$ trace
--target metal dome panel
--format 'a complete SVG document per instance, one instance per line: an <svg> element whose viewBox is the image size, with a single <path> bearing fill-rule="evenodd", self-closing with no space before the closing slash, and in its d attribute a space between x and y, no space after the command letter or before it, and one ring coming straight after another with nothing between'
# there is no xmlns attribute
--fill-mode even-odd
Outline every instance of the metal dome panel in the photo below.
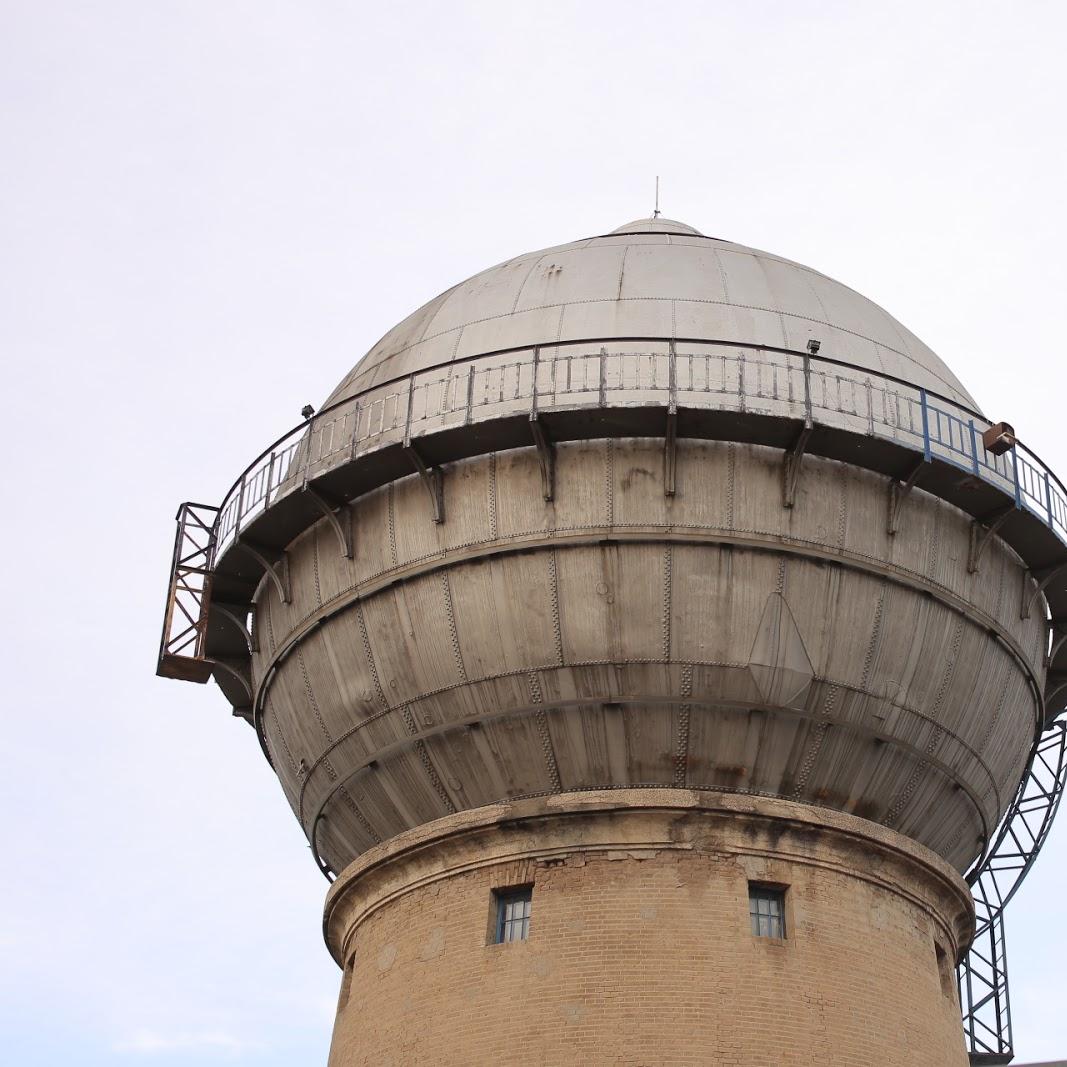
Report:
<svg viewBox="0 0 1067 1067"><path fill-rule="evenodd" d="M611 235L625 235L649 233L664 233L680 235L706 236L699 231L687 224L678 221L657 216L639 219L623 225L611 231Z"/></svg>
<svg viewBox="0 0 1067 1067"><path fill-rule="evenodd" d="M653 219L627 224L611 234L529 253L484 271L438 296L386 334L345 378L327 402L335 402L378 384L485 353L562 341L599 340L628 337L672 337L723 341L801 350L811 338L821 341L823 353L834 359L912 383L975 408L974 400L942 360L880 306L823 274L781 257L707 236L673 220Z"/></svg>

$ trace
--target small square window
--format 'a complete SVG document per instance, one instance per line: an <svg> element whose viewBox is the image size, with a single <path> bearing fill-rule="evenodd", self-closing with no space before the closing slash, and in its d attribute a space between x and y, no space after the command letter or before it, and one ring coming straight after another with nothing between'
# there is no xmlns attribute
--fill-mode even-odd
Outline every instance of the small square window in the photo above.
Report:
<svg viewBox="0 0 1067 1067"><path fill-rule="evenodd" d="M785 939L785 914L784 903L785 893L783 889L749 883L749 906L752 935L758 937L780 939Z"/></svg>
<svg viewBox="0 0 1067 1067"><path fill-rule="evenodd" d="M495 943L504 943L524 940L528 939L532 902L532 886L494 892L496 912L495 925Z"/></svg>

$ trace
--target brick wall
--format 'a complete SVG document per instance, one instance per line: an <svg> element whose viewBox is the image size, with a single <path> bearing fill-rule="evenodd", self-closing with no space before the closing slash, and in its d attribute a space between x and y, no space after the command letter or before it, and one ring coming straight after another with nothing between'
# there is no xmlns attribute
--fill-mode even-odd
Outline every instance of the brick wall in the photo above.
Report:
<svg viewBox="0 0 1067 1067"><path fill-rule="evenodd" d="M438 822L361 859L338 883L328 902L327 927L334 952L346 961L330 1066L593 1064L749 1067L826 1064L854 1067L963 1067L967 1062L953 981L942 981L967 935L969 899L959 877L916 846L870 823L779 801L697 796L690 807L649 804L649 791L635 790L597 800L584 794L569 814L565 804L515 804ZM534 901L528 941L492 945L493 889L532 883ZM748 881L786 885L786 939L753 938L748 913Z"/></svg>

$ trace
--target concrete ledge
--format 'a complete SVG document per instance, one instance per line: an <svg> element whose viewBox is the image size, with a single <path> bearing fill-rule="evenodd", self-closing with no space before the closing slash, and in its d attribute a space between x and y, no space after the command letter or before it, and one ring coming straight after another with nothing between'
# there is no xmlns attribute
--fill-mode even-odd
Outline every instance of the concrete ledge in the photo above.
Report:
<svg viewBox="0 0 1067 1067"><path fill-rule="evenodd" d="M412 890L466 872L503 864L566 864L582 854L596 853L641 859L665 851L685 851L717 856L745 855L781 865L795 864L831 869L878 886L912 902L936 919L958 960L973 938L974 912L970 890L957 872L933 852L889 828L847 814L774 798L678 789L630 789L565 793L468 810L419 826L367 851L345 869L328 892L324 915L324 938L333 957L340 965L356 928L373 913Z"/></svg>

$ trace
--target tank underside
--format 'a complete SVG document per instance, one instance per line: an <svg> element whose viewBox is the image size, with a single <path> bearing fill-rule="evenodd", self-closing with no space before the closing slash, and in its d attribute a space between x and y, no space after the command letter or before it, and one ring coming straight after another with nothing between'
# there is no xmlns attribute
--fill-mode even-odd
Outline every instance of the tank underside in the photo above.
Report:
<svg viewBox="0 0 1067 1067"><path fill-rule="evenodd" d="M980 853L1013 795L1038 724L1045 621L1019 618L1019 559L995 538L974 574L967 568L971 519L918 489L903 500L895 534L887 532L885 479L843 463L808 456L792 507L783 507L781 450L722 442L678 442L673 496L665 493L663 441L626 439L581 442L557 447L553 500L545 501L537 455L532 448L492 454L451 465L443 486L447 522L434 523L430 496L415 476L360 497L350 509L352 559L334 527L323 519L286 550L290 603L266 576L256 592L257 649L252 663L258 726L294 810L323 861L338 872L365 850L409 828L463 810L523 797L595 789L664 787L762 794L853 813L907 834L963 871Z"/></svg>

